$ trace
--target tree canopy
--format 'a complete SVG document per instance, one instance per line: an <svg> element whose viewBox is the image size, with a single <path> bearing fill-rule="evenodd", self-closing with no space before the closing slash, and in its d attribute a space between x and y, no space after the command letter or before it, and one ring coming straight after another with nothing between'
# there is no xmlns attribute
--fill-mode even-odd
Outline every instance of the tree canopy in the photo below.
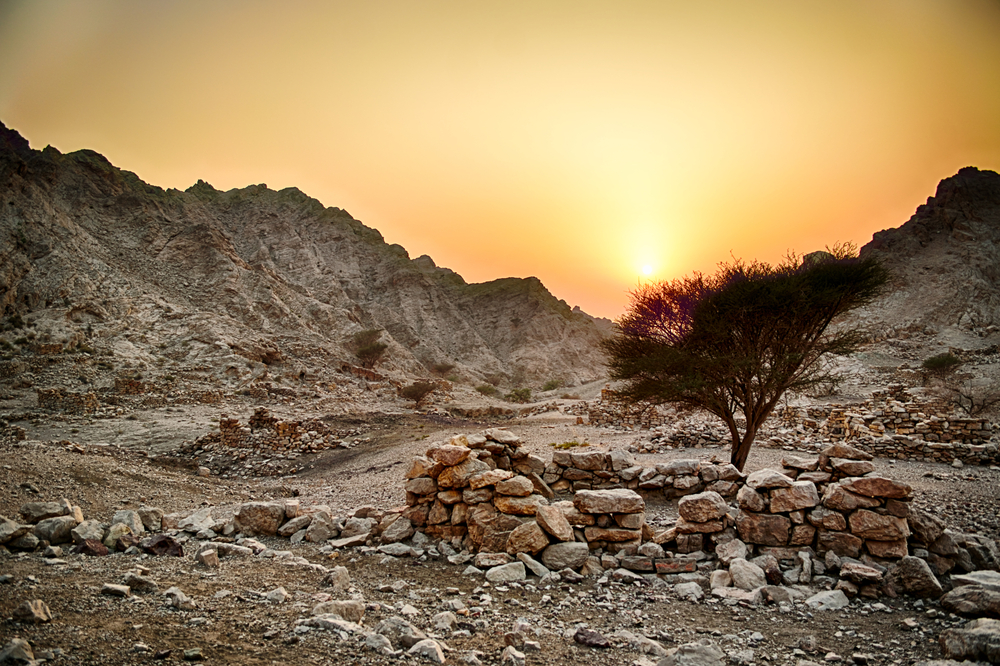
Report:
<svg viewBox="0 0 1000 666"><path fill-rule="evenodd" d="M712 277L697 273L685 278L641 286L632 293L628 311L616 323L617 333L603 342L611 377L624 383L616 392L624 402L652 404L675 402L703 408L724 420L732 436L732 463L742 471L757 432L787 390L801 390L829 378L818 361L825 354L848 354L863 341L859 330L844 327L828 333L828 327L839 315L873 300L888 282L888 273L874 257L859 258L853 245L846 244L801 258L791 255L778 265L739 261L723 264ZM746 423L741 434L736 413L743 414Z"/></svg>

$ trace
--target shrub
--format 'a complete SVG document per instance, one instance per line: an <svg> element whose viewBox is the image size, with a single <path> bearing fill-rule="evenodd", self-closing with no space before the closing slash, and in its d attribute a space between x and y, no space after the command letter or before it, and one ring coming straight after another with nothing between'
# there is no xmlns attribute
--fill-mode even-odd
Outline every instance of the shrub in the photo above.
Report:
<svg viewBox="0 0 1000 666"><path fill-rule="evenodd" d="M429 394L436 390L436 386L432 383L428 382L414 382L414 383L401 389L400 396L408 400L413 400L415 403L415 408L420 406Z"/></svg>
<svg viewBox="0 0 1000 666"><path fill-rule="evenodd" d="M585 442L581 443L575 440L559 443L551 443L550 446L557 449L565 450L574 448L579 447L589 447L589 443Z"/></svg>
<svg viewBox="0 0 1000 666"><path fill-rule="evenodd" d="M476 391L486 396L491 397L497 397L500 393L498 389L491 384L483 384L476 387Z"/></svg>
<svg viewBox="0 0 1000 666"><path fill-rule="evenodd" d="M531 402L531 389L526 387L512 389L508 394L507 393L504 397L508 402L523 403Z"/></svg>
<svg viewBox="0 0 1000 666"><path fill-rule="evenodd" d="M946 372L951 370L961 364L961 360L956 356L950 352L946 352L929 357L923 361L922 366L925 370L933 372Z"/></svg>
<svg viewBox="0 0 1000 666"><path fill-rule="evenodd" d="M441 376L445 376L452 370L456 367L455 364L449 363L439 363L432 366L432 372L437 375Z"/></svg>
<svg viewBox="0 0 1000 666"><path fill-rule="evenodd" d="M374 368L381 358L388 347L388 345L377 341L382 331L378 329L368 329L357 333L352 336L352 346L355 352L355 355L364 367L369 369Z"/></svg>
<svg viewBox="0 0 1000 666"><path fill-rule="evenodd" d="M563 386L563 381L556 379L552 379L543 384L542 391L545 392L555 390Z"/></svg>

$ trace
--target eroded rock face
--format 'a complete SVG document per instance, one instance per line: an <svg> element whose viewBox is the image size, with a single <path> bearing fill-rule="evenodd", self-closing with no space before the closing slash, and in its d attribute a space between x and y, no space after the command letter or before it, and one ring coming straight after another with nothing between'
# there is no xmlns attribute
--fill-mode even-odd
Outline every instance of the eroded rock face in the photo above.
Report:
<svg viewBox="0 0 1000 666"><path fill-rule="evenodd" d="M16 132L0 126L0 169L5 173L4 202L20 212L0 217L0 237L12 238L18 224L26 237L40 242L13 248L3 263L0 308L15 304L37 305L61 290L66 300L99 313L103 319L127 322L133 331L151 328L137 313L166 305L172 313L171 339L228 339L234 344L185 349L185 362L219 368L218 378L239 383L253 376L247 360L280 368L324 356L318 364L337 368L350 354L343 344L363 320L382 330L395 367L415 377L425 371L420 359L447 358L469 374L521 375L536 384L556 376L577 384L598 379L604 373L599 341L611 325L574 309L548 292L537 278L510 278L470 285L450 269L438 268L428 256L411 260L402 246L386 244L378 231L367 227L339 208L328 208L294 188L275 191L259 184L224 193L201 181L184 192L149 186L90 150L63 155L56 150L11 149L27 144ZM135 346L156 350L158 339L135 340ZM45 252L45 270L32 270L39 252ZM518 320L519 326L495 326L494 322ZM226 367L235 368L238 376L225 376ZM197 287L184 286L195 275ZM79 216L83 207L96 212Z"/></svg>

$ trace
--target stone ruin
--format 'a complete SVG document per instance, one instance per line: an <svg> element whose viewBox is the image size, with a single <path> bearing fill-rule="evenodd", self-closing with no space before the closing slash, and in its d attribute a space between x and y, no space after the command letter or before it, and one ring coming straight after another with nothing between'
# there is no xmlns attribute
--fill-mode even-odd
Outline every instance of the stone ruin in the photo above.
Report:
<svg viewBox="0 0 1000 666"><path fill-rule="evenodd" d="M91 392L79 393L65 390L61 388L53 388L49 389L36 389L38 408L43 409L81 415L91 414L97 411L100 405L95 393Z"/></svg>

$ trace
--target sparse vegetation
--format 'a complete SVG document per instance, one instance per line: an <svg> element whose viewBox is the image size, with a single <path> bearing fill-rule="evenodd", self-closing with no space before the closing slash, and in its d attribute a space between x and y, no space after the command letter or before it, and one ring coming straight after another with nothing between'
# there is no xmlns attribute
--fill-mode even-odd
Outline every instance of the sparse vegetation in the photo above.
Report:
<svg viewBox="0 0 1000 666"><path fill-rule="evenodd" d="M415 403L414 407L418 409L423 402L437 387L432 382L419 382L419 381L405 387L400 390L400 396L407 400L411 400Z"/></svg>
<svg viewBox="0 0 1000 666"><path fill-rule="evenodd" d="M499 396L500 392L494 385L490 384L483 384L476 387L476 391L483 395L494 398Z"/></svg>
<svg viewBox="0 0 1000 666"><path fill-rule="evenodd" d="M952 384L942 387L945 400L953 407L971 417L975 417L985 413L994 407L1000 405L1000 387L980 385L975 385L970 381L960 384Z"/></svg>
<svg viewBox="0 0 1000 666"><path fill-rule="evenodd" d="M562 380L556 379L551 379L544 384L542 388L542 392L552 391L562 387L564 385Z"/></svg>
<svg viewBox="0 0 1000 666"><path fill-rule="evenodd" d="M437 375L442 376L446 376L452 370L456 367L455 364L449 363L439 363L432 366L432 372Z"/></svg>
<svg viewBox="0 0 1000 666"><path fill-rule="evenodd" d="M503 398L509 402L520 403L527 403L531 401L532 393L530 388L524 387L519 388L515 388L505 395Z"/></svg>
<svg viewBox="0 0 1000 666"><path fill-rule="evenodd" d="M565 393L560 396L561 399L572 400L579 400L580 396L577 394Z"/></svg>
<svg viewBox="0 0 1000 666"><path fill-rule="evenodd" d="M927 371L941 374L952 370L962 363L960 359L950 352L946 352L932 356L924 360L922 364L922 368Z"/></svg>
<svg viewBox="0 0 1000 666"><path fill-rule="evenodd" d="M368 329L355 334L352 338L352 344L356 356L363 367L370 369L374 368L381 359L389 345L378 341L381 334L381 329Z"/></svg>
<svg viewBox="0 0 1000 666"><path fill-rule="evenodd" d="M575 440L572 440L561 443L550 443L550 446L556 449L565 450L580 447L588 447L591 445L586 442L579 442Z"/></svg>

